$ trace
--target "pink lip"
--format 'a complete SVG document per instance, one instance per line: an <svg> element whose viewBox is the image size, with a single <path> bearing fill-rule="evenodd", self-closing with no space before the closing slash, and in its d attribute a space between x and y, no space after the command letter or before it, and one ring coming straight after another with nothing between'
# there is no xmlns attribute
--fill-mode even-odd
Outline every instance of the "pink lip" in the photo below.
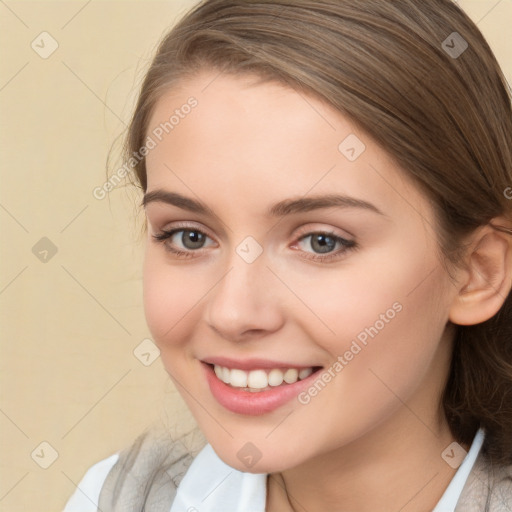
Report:
<svg viewBox="0 0 512 512"><path fill-rule="evenodd" d="M248 371L259 369L287 369L292 368L301 369L313 367L317 365L304 365L287 362L277 361L271 361L267 359L263 359L253 358L245 360L239 360L223 357L214 357L202 359L202 362L216 365L233 369L233 368Z"/></svg>
<svg viewBox="0 0 512 512"><path fill-rule="evenodd" d="M256 392L252 392L236 389L222 382L215 374L212 366L203 362L202 364L210 390L215 399L224 407L232 412L245 415L255 416L265 414L273 411L288 402L299 394L303 389L307 388L318 375L318 370L303 380L298 380L296 383L278 386L267 391ZM281 365L273 366L276 362L273 362L271 368L277 368ZM250 368L264 368L261 366L253 366ZM297 367L284 365L284 367L298 368ZM220 365L229 367L227 364ZM243 369L237 366L232 367Z"/></svg>

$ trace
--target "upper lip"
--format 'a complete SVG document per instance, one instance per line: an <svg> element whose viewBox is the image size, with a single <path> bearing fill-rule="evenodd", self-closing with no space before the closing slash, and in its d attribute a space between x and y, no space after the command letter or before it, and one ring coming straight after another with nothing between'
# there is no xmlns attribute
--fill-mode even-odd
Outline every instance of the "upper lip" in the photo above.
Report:
<svg viewBox="0 0 512 512"><path fill-rule="evenodd" d="M279 361L257 358L243 359L245 360L234 359L226 357L209 357L201 360L202 362L232 369L239 369L247 371L258 369L290 368L299 369L321 367L318 365L308 365Z"/></svg>

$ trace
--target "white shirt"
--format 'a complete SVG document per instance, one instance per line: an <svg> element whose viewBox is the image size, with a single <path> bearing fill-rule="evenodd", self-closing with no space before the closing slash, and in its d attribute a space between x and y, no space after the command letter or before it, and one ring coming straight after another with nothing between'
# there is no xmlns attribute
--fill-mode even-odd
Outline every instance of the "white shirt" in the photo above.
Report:
<svg viewBox="0 0 512 512"><path fill-rule="evenodd" d="M178 487L177 494L169 512L182 512L197 510L204 512L223 512L227 510L245 512L265 512L267 474L256 474L238 471L224 463L216 454L210 444L207 444L194 459ZM120 455L115 454L92 466L86 473L75 492L68 502L63 512L96 512L102 485L108 473ZM454 512L458 500L484 441L484 431L479 428L469 450L443 495L432 512Z"/></svg>

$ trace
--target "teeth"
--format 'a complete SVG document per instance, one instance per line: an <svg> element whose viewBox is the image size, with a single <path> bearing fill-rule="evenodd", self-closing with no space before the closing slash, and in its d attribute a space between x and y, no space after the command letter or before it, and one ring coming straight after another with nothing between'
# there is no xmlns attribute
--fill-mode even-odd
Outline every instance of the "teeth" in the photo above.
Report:
<svg viewBox="0 0 512 512"><path fill-rule="evenodd" d="M241 370L235 369L230 370L230 384L235 387L246 387L248 382L248 377L247 373ZM252 385L250 387L256 387L258 386ZM223 371L228 369L225 368Z"/></svg>
<svg viewBox="0 0 512 512"><path fill-rule="evenodd" d="M248 373L242 372L248 374L247 381L247 386L251 388L262 389L268 386L268 380L266 372L263 370L255 370ZM241 372L243 370L237 370Z"/></svg>
<svg viewBox="0 0 512 512"><path fill-rule="evenodd" d="M313 369L311 368L306 368L300 370L298 375L300 380L307 378L307 377L313 373Z"/></svg>
<svg viewBox="0 0 512 512"><path fill-rule="evenodd" d="M283 376L283 372L278 369L274 369L269 372L268 377L268 382L269 386L278 386L282 384L284 379Z"/></svg>
<svg viewBox="0 0 512 512"><path fill-rule="evenodd" d="M284 374L283 378L286 383L291 384L297 382L298 378L298 370L296 369L288 369Z"/></svg>
<svg viewBox="0 0 512 512"><path fill-rule="evenodd" d="M293 368L286 369L284 372L280 369L262 370L253 370L248 372L240 369L231 369L214 364L214 371L217 377L225 383L237 388L241 388L247 391L256 392L285 384L292 384L309 376L313 373L313 368L304 368L300 370Z"/></svg>

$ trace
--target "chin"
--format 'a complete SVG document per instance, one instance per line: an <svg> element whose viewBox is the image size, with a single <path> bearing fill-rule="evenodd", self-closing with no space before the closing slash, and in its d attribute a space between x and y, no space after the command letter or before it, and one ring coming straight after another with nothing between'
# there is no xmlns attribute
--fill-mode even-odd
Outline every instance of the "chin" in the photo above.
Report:
<svg viewBox="0 0 512 512"><path fill-rule="evenodd" d="M297 447L290 448L295 452L294 456L289 455L284 451L278 451L273 447L266 448L271 451L271 456L265 456L265 450L259 451L255 446L250 443L245 444L240 447L238 443L231 445L225 443L220 447L213 443L210 443L216 453L224 463L237 470L243 472L256 474L261 473L273 473L283 471L291 468L305 461L302 457L297 458Z"/></svg>

